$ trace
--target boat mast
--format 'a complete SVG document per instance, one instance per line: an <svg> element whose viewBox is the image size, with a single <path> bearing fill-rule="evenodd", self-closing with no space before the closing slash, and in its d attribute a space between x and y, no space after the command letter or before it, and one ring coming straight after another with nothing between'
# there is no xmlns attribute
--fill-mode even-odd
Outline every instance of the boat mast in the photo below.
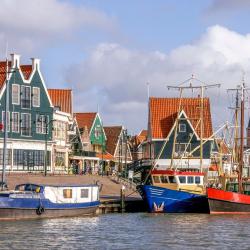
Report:
<svg viewBox="0 0 250 250"><path fill-rule="evenodd" d="M238 177L239 189L239 193L242 193L243 191L242 179L242 175L244 163L244 128L244 105L245 89L244 78L242 83L241 90L241 116L240 133L240 155L239 170Z"/></svg>

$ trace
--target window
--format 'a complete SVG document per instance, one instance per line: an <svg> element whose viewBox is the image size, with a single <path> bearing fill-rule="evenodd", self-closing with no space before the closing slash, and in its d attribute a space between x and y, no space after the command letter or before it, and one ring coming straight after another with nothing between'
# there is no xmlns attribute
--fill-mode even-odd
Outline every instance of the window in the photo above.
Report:
<svg viewBox="0 0 250 250"><path fill-rule="evenodd" d="M154 183L160 183L160 179L159 176L153 176L153 179Z"/></svg>
<svg viewBox="0 0 250 250"><path fill-rule="evenodd" d="M21 86L21 108L25 108L30 109L31 107L31 94L30 87L28 86Z"/></svg>
<svg viewBox="0 0 250 250"><path fill-rule="evenodd" d="M195 184L200 184L200 176L195 176Z"/></svg>
<svg viewBox="0 0 250 250"><path fill-rule="evenodd" d="M99 125L95 128L95 130L94 135L95 133L95 138L98 139L101 135L101 129Z"/></svg>
<svg viewBox="0 0 250 250"><path fill-rule="evenodd" d="M179 126L179 132L186 132L186 124L182 123L180 123Z"/></svg>
<svg viewBox="0 0 250 250"><path fill-rule="evenodd" d="M176 180L174 176L169 176L168 179L169 177L169 182L172 183L176 183Z"/></svg>
<svg viewBox="0 0 250 250"><path fill-rule="evenodd" d="M60 121L56 121L53 125L53 135L55 139L66 140L66 124L64 122Z"/></svg>
<svg viewBox="0 0 250 250"><path fill-rule="evenodd" d="M33 107L40 107L40 88L36 87L33 87Z"/></svg>
<svg viewBox="0 0 250 250"><path fill-rule="evenodd" d="M187 179L187 183L189 184L193 184L194 182L194 177L192 176L188 176Z"/></svg>
<svg viewBox="0 0 250 250"><path fill-rule="evenodd" d="M10 129L10 114L11 113L7 112L7 130L9 133ZM5 125L5 111L3 111L2 114L2 122L4 128ZM5 128L4 129L5 131Z"/></svg>
<svg viewBox="0 0 250 250"><path fill-rule="evenodd" d="M11 165L11 150L9 149L7 149L6 161L5 161L7 165ZM3 149L4 148L0 149L0 165L2 168L3 162Z"/></svg>
<svg viewBox="0 0 250 250"><path fill-rule="evenodd" d="M168 177L166 176L161 176L160 179L161 177L161 182L164 183L168 183Z"/></svg>
<svg viewBox="0 0 250 250"><path fill-rule="evenodd" d="M63 197L66 198L72 198L72 189L63 189Z"/></svg>
<svg viewBox="0 0 250 250"><path fill-rule="evenodd" d="M17 84L12 84L12 104L19 105L20 103L20 86Z"/></svg>
<svg viewBox="0 0 250 250"><path fill-rule="evenodd" d="M17 112L13 112L12 115L12 132L19 133L19 121L20 123L19 118L19 113Z"/></svg>
<svg viewBox="0 0 250 250"><path fill-rule="evenodd" d="M36 118L36 133L42 134L46 134L46 127L48 124L48 116L42 115L37 115ZM48 131L48 128L47 129Z"/></svg>
<svg viewBox="0 0 250 250"><path fill-rule="evenodd" d="M179 182L183 184L187 183L186 182L186 176L179 176Z"/></svg>
<svg viewBox="0 0 250 250"><path fill-rule="evenodd" d="M81 189L81 198L88 198L89 194L89 189Z"/></svg>
<svg viewBox="0 0 250 250"><path fill-rule="evenodd" d="M55 155L55 165L58 166L65 166L65 153L63 152L56 152Z"/></svg>
<svg viewBox="0 0 250 250"><path fill-rule="evenodd" d="M23 113L21 115L21 135L26 136L31 136L31 114Z"/></svg>
<svg viewBox="0 0 250 250"><path fill-rule="evenodd" d="M189 144L190 145L183 143L176 143L175 146L175 152L179 154L183 154L184 152L188 152L192 151L190 149L191 145Z"/></svg>

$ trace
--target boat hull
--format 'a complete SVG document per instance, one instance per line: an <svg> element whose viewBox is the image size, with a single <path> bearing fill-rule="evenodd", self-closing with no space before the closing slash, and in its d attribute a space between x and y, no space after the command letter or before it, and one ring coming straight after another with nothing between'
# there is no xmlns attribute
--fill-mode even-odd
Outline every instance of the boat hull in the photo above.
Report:
<svg viewBox="0 0 250 250"><path fill-rule="evenodd" d="M146 202L149 212L173 213L209 213L209 210L207 198L205 195L200 195L182 191L174 190L169 189L150 185L141 185L137 188L145 202Z"/></svg>
<svg viewBox="0 0 250 250"><path fill-rule="evenodd" d="M241 194L239 193L221 190L216 189L212 188L207 188L207 194L210 212L212 214L250 214L250 195Z"/></svg>
<svg viewBox="0 0 250 250"><path fill-rule="evenodd" d="M50 218L67 217L84 216L88 216L95 215L98 207L96 206L92 206L94 207L89 207L74 209L44 209L42 213L37 213L37 209L27 208L0 208L0 220L10 220L29 219L33 219Z"/></svg>

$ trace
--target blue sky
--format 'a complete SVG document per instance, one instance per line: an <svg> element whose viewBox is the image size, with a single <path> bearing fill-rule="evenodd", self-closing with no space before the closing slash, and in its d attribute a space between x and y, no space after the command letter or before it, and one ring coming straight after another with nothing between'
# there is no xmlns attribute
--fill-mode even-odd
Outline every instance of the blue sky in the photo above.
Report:
<svg viewBox="0 0 250 250"><path fill-rule="evenodd" d="M250 55L249 15L250 7L250 1L244 0L190 0L186 1L150 0L73 0L69 1L49 0L2 0L0 14L0 54L3 59L7 40L9 45L9 52L14 52L22 55L21 59L23 63L28 63L30 57L41 57L41 65L47 86L53 88L72 88L74 92L74 103L75 111L89 112L96 111L98 107L105 124L112 125L122 124L128 127L133 134L147 127L147 82L150 82L150 94L154 96L169 96L174 94L167 91L165 86L168 82L175 85L194 74L199 78L209 83L214 82L222 83L222 89L218 92L212 90L208 94L217 105L212 105L214 127L220 124L231 116L220 117L218 113L225 112L229 100L225 89L240 82L243 70L247 81L249 77Z"/></svg>

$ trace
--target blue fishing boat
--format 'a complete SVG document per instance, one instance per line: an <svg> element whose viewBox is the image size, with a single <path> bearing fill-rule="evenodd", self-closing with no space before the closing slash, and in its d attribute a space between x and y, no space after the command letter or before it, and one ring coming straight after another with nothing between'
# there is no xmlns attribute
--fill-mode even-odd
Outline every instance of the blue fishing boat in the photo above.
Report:
<svg viewBox="0 0 250 250"><path fill-rule="evenodd" d="M139 185L137 188L143 199L146 202L149 212L164 213L209 213L209 209L207 197L206 198L203 182L204 174L199 172L167 170L152 170L150 174L151 178L151 184Z"/></svg>
<svg viewBox="0 0 250 250"><path fill-rule="evenodd" d="M57 186L29 184L23 184L16 186L15 190L11 191L2 191L0 194L0 220L19 219L45 218L64 217L75 216L94 215L100 203L99 198L99 185L71 185Z"/></svg>

